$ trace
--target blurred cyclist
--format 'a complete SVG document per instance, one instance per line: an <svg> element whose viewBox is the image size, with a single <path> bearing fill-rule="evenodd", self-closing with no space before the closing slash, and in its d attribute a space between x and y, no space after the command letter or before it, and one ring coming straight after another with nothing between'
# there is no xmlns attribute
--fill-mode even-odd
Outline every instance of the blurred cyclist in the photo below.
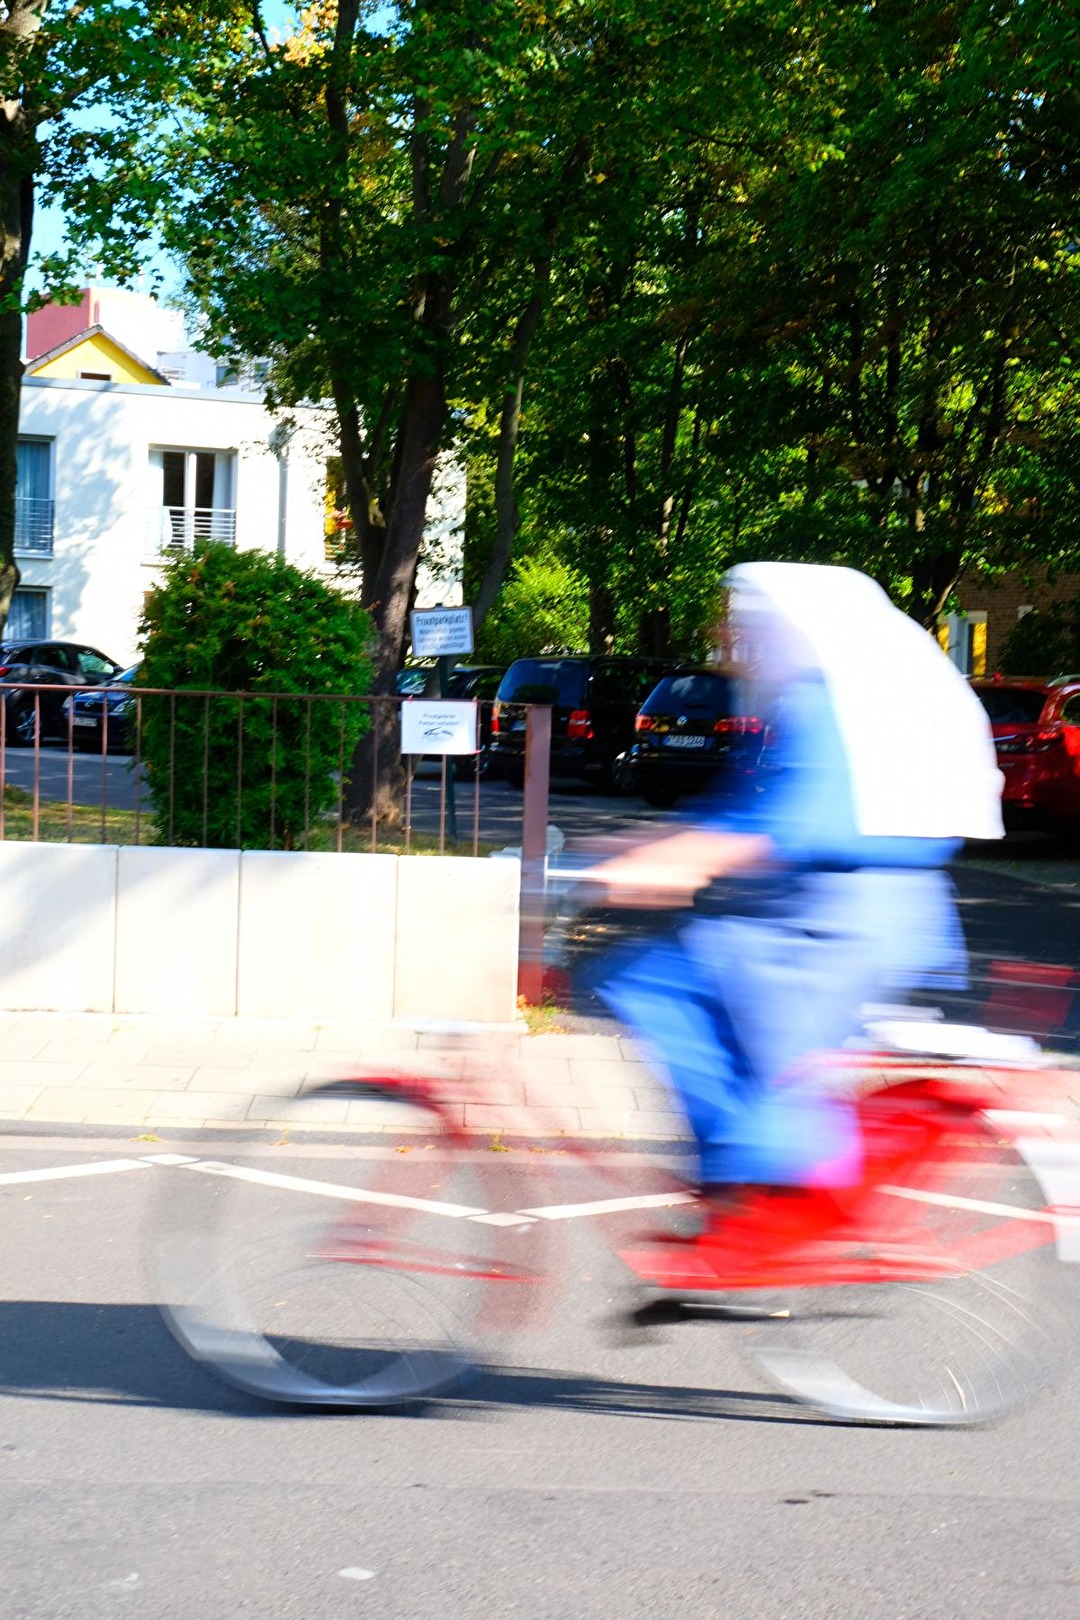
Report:
<svg viewBox="0 0 1080 1620"><path fill-rule="evenodd" d="M1001 837L1000 782L989 725L978 699L935 642L867 577L845 568L764 562L737 567L728 578L734 653L746 671L743 711L768 722L775 740L768 769L735 802L715 800L695 824L629 847L592 870L609 885L613 904L679 907L717 878L729 879L721 915L694 914L673 940L611 958L598 990L616 1014L647 1042L677 1091L698 1141L702 1198L717 1211L730 1207L735 1186L842 1188L857 1181L862 1157L853 1111L797 1075L800 1060L840 1044L858 1029L861 1005L932 984L964 986L966 956L951 885L943 870L963 840Z"/></svg>

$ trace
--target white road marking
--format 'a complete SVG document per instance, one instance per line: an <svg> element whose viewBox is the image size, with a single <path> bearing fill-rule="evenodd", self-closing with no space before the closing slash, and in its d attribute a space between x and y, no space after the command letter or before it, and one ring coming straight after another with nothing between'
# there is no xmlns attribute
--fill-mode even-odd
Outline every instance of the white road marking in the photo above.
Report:
<svg viewBox="0 0 1080 1620"><path fill-rule="evenodd" d="M214 1161L197 1161L186 1167L193 1171L310 1194L389 1207L415 1209L454 1218L473 1218L487 1213L483 1208L422 1199L403 1195L376 1192L364 1189L236 1166Z"/></svg>
<svg viewBox="0 0 1080 1620"><path fill-rule="evenodd" d="M952 1195L886 1185L881 1185L877 1190L881 1192L918 1202L1000 1216L1008 1218L1053 1224L1056 1217L1047 1210L1037 1211L1016 1206Z"/></svg>
<svg viewBox="0 0 1080 1620"><path fill-rule="evenodd" d="M140 1159L119 1159L108 1161L98 1161L82 1165L73 1165L28 1171L0 1173L0 1184L13 1184L73 1178L120 1172L148 1167L147 1161Z"/></svg>
<svg viewBox="0 0 1080 1620"><path fill-rule="evenodd" d="M1064 1115L1039 1111L987 1109L983 1111L984 1117L993 1122L1009 1126L1025 1125L1043 1126L1049 1129L1059 1127L1068 1123Z"/></svg>
<svg viewBox="0 0 1080 1620"><path fill-rule="evenodd" d="M353 1566L350 1566L338 1571L339 1576L344 1578L356 1580L367 1580L375 1577L376 1572Z"/></svg>
<svg viewBox="0 0 1080 1620"><path fill-rule="evenodd" d="M142 1156L146 1162L152 1164L159 1164L169 1166L176 1166L193 1164L197 1162L196 1156L167 1153Z"/></svg>
<svg viewBox="0 0 1080 1620"><path fill-rule="evenodd" d="M696 1203L696 1197L693 1193L668 1193L609 1199L583 1203L530 1208L519 1212L539 1219L556 1220L642 1209L659 1208Z"/></svg>
<svg viewBox="0 0 1080 1620"><path fill-rule="evenodd" d="M536 1217L520 1212L515 1213L507 1212L495 1212L475 1215L468 1217L471 1221L477 1224L484 1224L496 1227L517 1227L522 1228L536 1223Z"/></svg>
<svg viewBox="0 0 1080 1620"><path fill-rule="evenodd" d="M1067 1142L1035 1138L1019 1138L1015 1144L1034 1173L1049 1204L1054 1211L1056 1252L1059 1260L1072 1263L1080 1262L1080 1147L1075 1141Z"/></svg>

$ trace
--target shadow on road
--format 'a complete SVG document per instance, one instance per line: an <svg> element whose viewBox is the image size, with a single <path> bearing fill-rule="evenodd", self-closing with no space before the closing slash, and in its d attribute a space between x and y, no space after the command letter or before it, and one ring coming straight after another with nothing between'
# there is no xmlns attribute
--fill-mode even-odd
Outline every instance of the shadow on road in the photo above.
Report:
<svg viewBox="0 0 1080 1620"><path fill-rule="evenodd" d="M0 1301L0 1397L105 1405L148 1406L259 1419L278 1418L289 1411L229 1389L194 1365L175 1344L154 1306L50 1301ZM485 1367L465 1389L454 1396L380 1416L476 1419L523 1407L622 1417L666 1420L823 1423L828 1421L777 1395L599 1378L562 1371ZM343 1414L309 1412L310 1420Z"/></svg>

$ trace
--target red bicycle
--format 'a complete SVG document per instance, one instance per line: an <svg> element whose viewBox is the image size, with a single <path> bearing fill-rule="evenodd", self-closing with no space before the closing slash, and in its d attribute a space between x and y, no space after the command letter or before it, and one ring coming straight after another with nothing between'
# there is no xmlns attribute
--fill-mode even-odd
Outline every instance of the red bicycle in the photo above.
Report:
<svg viewBox="0 0 1080 1620"><path fill-rule="evenodd" d="M464 1131L461 1084L390 1074L335 1083L298 1098L288 1144L300 1155L346 1155L350 1179L341 1182L280 1173L281 1143L211 1160L178 1156L157 1233L157 1268L169 1327L190 1355L233 1385L275 1402L351 1408L388 1408L445 1392L479 1364L486 1335L524 1325L549 1303L564 1260L558 1236L569 1215L587 1219L618 1255L635 1303L660 1301L669 1315L708 1315L724 1323L775 1385L829 1416L867 1422L950 1426L998 1416L1041 1386L1061 1361L1051 1304L1064 1260L1080 1259L1080 1147L1056 1106L1075 1085L1075 1071L1055 1067L1027 1048L984 1038L978 1056L958 1056L953 1025L919 1031L936 1051L850 1050L821 1060L824 1075L855 1098L865 1151L862 1179L841 1194L809 1191L789 1198L756 1191L705 1235L683 1229L692 1191L657 1158L608 1154L581 1143L544 1144L541 1120L535 1138L486 1142ZM326 1100L348 1100L351 1145L329 1149L303 1134ZM670 1226L646 1238L634 1235L644 1208L662 1213ZM491 1079L478 1082L472 1098L497 1102ZM567 1185L593 1195L566 1202Z"/></svg>

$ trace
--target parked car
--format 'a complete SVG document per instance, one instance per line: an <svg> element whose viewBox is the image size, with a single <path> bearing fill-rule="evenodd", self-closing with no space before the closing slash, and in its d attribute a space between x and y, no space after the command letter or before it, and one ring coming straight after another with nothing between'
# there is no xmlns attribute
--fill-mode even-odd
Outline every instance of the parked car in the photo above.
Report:
<svg viewBox="0 0 1080 1620"><path fill-rule="evenodd" d="M63 707L65 722L70 711L72 743L78 749L101 751L107 723L107 744L109 751L132 753L135 729L135 702L127 691L114 689L108 691L94 690L78 693L64 700ZM139 667L137 663L116 677L116 684L126 686L133 682Z"/></svg>
<svg viewBox="0 0 1080 1620"><path fill-rule="evenodd" d="M639 793L651 806L672 806L682 794L698 792L737 773L755 775L760 765L767 729L762 720L738 714L734 673L715 667L682 670L662 678L643 703L635 719L635 742L618 761L615 772L616 785L626 791Z"/></svg>
<svg viewBox="0 0 1080 1620"><path fill-rule="evenodd" d="M990 719L999 767L1004 775L1003 811L1007 827L1031 826L1080 833L1080 674L1053 679L1010 677L981 678L971 683Z"/></svg>
<svg viewBox="0 0 1080 1620"><path fill-rule="evenodd" d="M423 694L426 685L433 672L433 666L424 666L410 665L400 670L396 677L396 686L398 694L402 696L418 696Z"/></svg>
<svg viewBox="0 0 1080 1620"><path fill-rule="evenodd" d="M489 769L493 703L500 683L505 673L505 666L457 666L450 674L447 697L460 700L473 700L479 702L480 774L485 775ZM476 770L476 762L472 756L459 756L457 762L457 775L472 779Z"/></svg>
<svg viewBox="0 0 1080 1620"><path fill-rule="evenodd" d="M641 703L662 676L680 667L676 660L611 656L553 656L521 659L511 664L499 685L493 710L490 755L493 770L518 787L523 783L527 703L552 705L551 775L594 779L610 786L615 759L634 742L634 720Z"/></svg>
<svg viewBox="0 0 1080 1620"><path fill-rule="evenodd" d="M0 679L6 711L6 735L9 742L33 744L35 732L35 697L40 715L39 740L67 739L67 724L63 709L65 696L62 692L21 690L17 687L97 685L115 680L122 674L122 666L92 647L63 641L24 641L0 643Z"/></svg>

